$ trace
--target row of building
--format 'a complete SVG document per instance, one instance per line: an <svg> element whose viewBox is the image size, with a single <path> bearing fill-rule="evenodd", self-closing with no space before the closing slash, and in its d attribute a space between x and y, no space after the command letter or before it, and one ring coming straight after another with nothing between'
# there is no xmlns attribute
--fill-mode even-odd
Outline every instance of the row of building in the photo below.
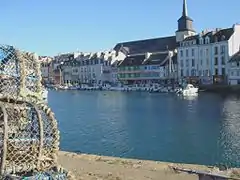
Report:
<svg viewBox="0 0 240 180"><path fill-rule="evenodd" d="M178 21L178 28L173 36L142 40L118 43L112 50L104 52L90 53L81 53L81 52L61 54L52 58L48 57L42 57L42 66L43 76L46 81L58 83L69 83L73 84L86 83L98 84L109 83L123 83L127 84L140 83L165 83L171 81L173 82L186 80L192 82L204 84L221 83L236 84L240 84L240 68L239 64L240 58L240 25L235 23L232 27L223 29L217 28L213 30L205 30L199 33L196 32L193 27L193 20L188 16L186 0L183 0L183 6L182 15Z"/></svg>

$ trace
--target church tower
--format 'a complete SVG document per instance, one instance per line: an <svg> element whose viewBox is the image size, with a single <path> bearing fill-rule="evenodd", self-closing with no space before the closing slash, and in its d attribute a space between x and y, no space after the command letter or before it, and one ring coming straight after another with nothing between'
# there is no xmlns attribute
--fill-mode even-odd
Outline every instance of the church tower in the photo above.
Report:
<svg viewBox="0 0 240 180"><path fill-rule="evenodd" d="M193 28L193 20L189 17L188 16L187 8L187 4L186 0L183 0L183 8L182 15L178 20L178 30L176 32L176 41L179 42L185 39L186 37L191 36L196 34L195 30Z"/></svg>

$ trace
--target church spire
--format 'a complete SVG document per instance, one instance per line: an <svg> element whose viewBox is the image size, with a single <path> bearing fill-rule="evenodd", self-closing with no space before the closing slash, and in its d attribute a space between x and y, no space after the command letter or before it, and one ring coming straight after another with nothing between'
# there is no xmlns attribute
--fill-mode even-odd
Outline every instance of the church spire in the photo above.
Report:
<svg viewBox="0 0 240 180"><path fill-rule="evenodd" d="M183 0L183 9L182 16L184 17L188 16L187 8L187 4L186 0Z"/></svg>

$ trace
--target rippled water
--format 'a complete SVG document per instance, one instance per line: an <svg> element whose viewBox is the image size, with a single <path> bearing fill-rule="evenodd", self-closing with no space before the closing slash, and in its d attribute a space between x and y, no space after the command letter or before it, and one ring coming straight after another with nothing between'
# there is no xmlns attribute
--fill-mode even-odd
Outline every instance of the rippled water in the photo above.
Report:
<svg viewBox="0 0 240 180"><path fill-rule="evenodd" d="M124 157L165 161L203 164L214 165L221 163L226 163L231 166L240 166L240 100L236 97L221 97L217 95L209 94L201 94L198 98L185 99L172 95L162 94L111 92L63 92L49 91L49 103L54 111L59 122L59 126L61 133L61 150Z"/></svg>

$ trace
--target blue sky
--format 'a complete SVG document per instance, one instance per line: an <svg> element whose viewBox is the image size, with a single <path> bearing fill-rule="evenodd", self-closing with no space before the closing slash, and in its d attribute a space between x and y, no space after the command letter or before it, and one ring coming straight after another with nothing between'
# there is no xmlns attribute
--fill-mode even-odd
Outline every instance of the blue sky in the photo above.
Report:
<svg viewBox="0 0 240 180"><path fill-rule="evenodd" d="M96 51L110 49L118 42L142 39L173 35L177 27L177 19L181 16L182 8L182 0L122 0L118 1L102 0L22 0L2 0L0 5L1 19L0 37L1 43L14 45L22 49L30 51L34 51L41 55L54 55L61 52L80 51ZM194 27L198 32L207 28L220 28L229 27L236 23L240 23L240 14L239 12L240 0L230 0L226 1L220 0L187 0L189 17L194 18Z"/></svg>

